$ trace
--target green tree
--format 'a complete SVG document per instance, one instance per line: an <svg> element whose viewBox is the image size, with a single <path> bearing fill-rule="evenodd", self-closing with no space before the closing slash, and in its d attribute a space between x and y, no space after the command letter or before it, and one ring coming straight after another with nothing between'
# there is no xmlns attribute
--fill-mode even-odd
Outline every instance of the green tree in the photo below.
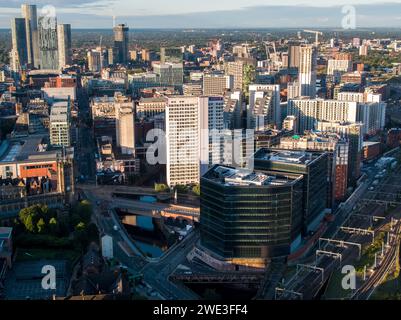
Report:
<svg viewBox="0 0 401 320"><path fill-rule="evenodd" d="M194 186L192 190L195 195L200 196L200 185L198 184L195 186Z"/></svg>
<svg viewBox="0 0 401 320"><path fill-rule="evenodd" d="M38 222L37 223L37 231L40 235L41 234L45 233L46 224L43 218L40 218Z"/></svg>
<svg viewBox="0 0 401 320"><path fill-rule="evenodd" d="M163 184L159 184L155 183L155 191L158 192L166 192L170 189L169 188L167 185Z"/></svg>
<svg viewBox="0 0 401 320"><path fill-rule="evenodd" d="M76 231L85 231L86 227L85 223L83 222L81 222L77 224L75 228Z"/></svg>
<svg viewBox="0 0 401 320"><path fill-rule="evenodd" d="M55 217L52 217L49 221L49 229L51 234L53 235L57 235L59 231L58 224L58 223Z"/></svg>

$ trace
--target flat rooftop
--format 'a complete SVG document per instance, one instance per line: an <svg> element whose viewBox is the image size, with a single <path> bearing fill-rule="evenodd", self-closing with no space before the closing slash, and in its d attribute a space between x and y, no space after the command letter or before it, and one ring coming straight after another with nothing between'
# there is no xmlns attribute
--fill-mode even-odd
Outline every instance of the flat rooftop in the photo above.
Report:
<svg viewBox="0 0 401 320"><path fill-rule="evenodd" d="M19 139L7 140L2 143L0 147L0 165L4 163L9 163L30 161L34 162L47 161L53 161L57 159L57 157L63 151L60 149L56 149L46 150L46 145L44 144L46 140L46 135L30 135L32 136L24 137Z"/></svg>
<svg viewBox="0 0 401 320"><path fill-rule="evenodd" d="M306 165L318 158L322 154L318 154L311 152L298 151L286 150L277 150L261 149L255 153L255 157L254 155L255 160L261 160L275 162Z"/></svg>
<svg viewBox="0 0 401 320"><path fill-rule="evenodd" d="M295 179L280 175L270 175L265 173L252 171L244 169L236 169L231 167L223 166L215 166L207 172L203 177L207 179L216 182L225 186L283 186L292 183Z"/></svg>

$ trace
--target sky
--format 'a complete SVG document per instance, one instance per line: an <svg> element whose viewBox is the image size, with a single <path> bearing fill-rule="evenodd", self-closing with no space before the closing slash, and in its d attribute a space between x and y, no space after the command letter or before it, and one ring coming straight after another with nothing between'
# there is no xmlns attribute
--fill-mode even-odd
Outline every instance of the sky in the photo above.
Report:
<svg viewBox="0 0 401 320"><path fill-rule="evenodd" d="M43 6L50 5L55 6L58 20L63 23L71 23L73 28L112 28L113 15L118 23L126 23L132 28L226 28L317 27L327 27L340 28L344 15L342 11L344 5L351 5L355 7L357 27L401 27L401 0L325 0L321 1L311 0L202 0L195 1L181 0L40 0L32 1L0 0L0 28L9 28L10 18L20 16L20 7L22 3L37 4L39 13Z"/></svg>

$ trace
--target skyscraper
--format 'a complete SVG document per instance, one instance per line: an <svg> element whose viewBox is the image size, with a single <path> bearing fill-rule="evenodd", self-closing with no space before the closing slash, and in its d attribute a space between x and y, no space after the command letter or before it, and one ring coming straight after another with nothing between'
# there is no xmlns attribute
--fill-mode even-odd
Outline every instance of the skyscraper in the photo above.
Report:
<svg viewBox="0 0 401 320"><path fill-rule="evenodd" d="M300 52L299 75L299 81L300 89L299 91L301 96L308 96L312 98L316 98L316 81L317 73L316 75L317 57L316 48L310 45L300 47Z"/></svg>
<svg viewBox="0 0 401 320"><path fill-rule="evenodd" d="M166 163L167 173L167 184L170 186L196 184L200 182L200 163L199 159L200 143L199 97L175 96L168 98L166 110L166 131L167 159Z"/></svg>
<svg viewBox="0 0 401 320"><path fill-rule="evenodd" d="M300 58L300 46L298 45L290 45L289 48L288 52L289 68L299 68Z"/></svg>
<svg viewBox="0 0 401 320"><path fill-rule="evenodd" d="M21 6L22 16L25 20L26 28L27 49L28 63L37 68L39 67L39 62L40 58L39 51L39 39L38 30L37 13L37 9L36 5L22 4Z"/></svg>
<svg viewBox="0 0 401 320"><path fill-rule="evenodd" d="M69 24L59 24L57 27L58 48L59 66L60 69L68 65L72 65L72 60L71 29L71 25Z"/></svg>
<svg viewBox="0 0 401 320"><path fill-rule="evenodd" d="M223 137L224 123L224 96L217 96L209 97L199 97L200 109L200 120L201 140L200 147L201 175L203 175L212 165L224 163L224 141Z"/></svg>
<svg viewBox="0 0 401 320"><path fill-rule="evenodd" d="M15 61L17 61L22 66L28 63L27 49L26 34L26 26L24 18L13 18L11 22L12 40L12 48L14 52L15 57Z"/></svg>
<svg viewBox="0 0 401 320"><path fill-rule="evenodd" d="M118 58L116 62L119 63L127 63L129 59L129 52L128 48L129 36L129 28L124 24L120 24L113 28L114 32L114 47L116 47L118 52L117 57Z"/></svg>
<svg viewBox="0 0 401 320"><path fill-rule="evenodd" d="M40 60L40 69L44 69L57 70L59 67L58 51L57 28L57 21L56 17L52 16L41 16L38 21L39 27L39 38Z"/></svg>
<svg viewBox="0 0 401 320"><path fill-rule="evenodd" d="M259 85L255 84L249 86L250 99L249 100L250 103L248 112L247 127L249 129L254 129L257 131L264 131L274 127L280 128L281 126L280 94L280 85Z"/></svg>

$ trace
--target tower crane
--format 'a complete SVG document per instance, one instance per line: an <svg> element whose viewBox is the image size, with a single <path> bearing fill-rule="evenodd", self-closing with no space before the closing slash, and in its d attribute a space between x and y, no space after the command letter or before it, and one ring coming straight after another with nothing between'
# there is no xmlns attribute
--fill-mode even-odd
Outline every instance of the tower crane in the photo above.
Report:
<svg viewBox="0 0 401 320"><path fill-rule="evenodd" d="M310 33L315 34L315 45L318 46L319 44L319 35L322 36L323 36L323 33L319 31L309 30L302 30L306 33Z"/></svg>

